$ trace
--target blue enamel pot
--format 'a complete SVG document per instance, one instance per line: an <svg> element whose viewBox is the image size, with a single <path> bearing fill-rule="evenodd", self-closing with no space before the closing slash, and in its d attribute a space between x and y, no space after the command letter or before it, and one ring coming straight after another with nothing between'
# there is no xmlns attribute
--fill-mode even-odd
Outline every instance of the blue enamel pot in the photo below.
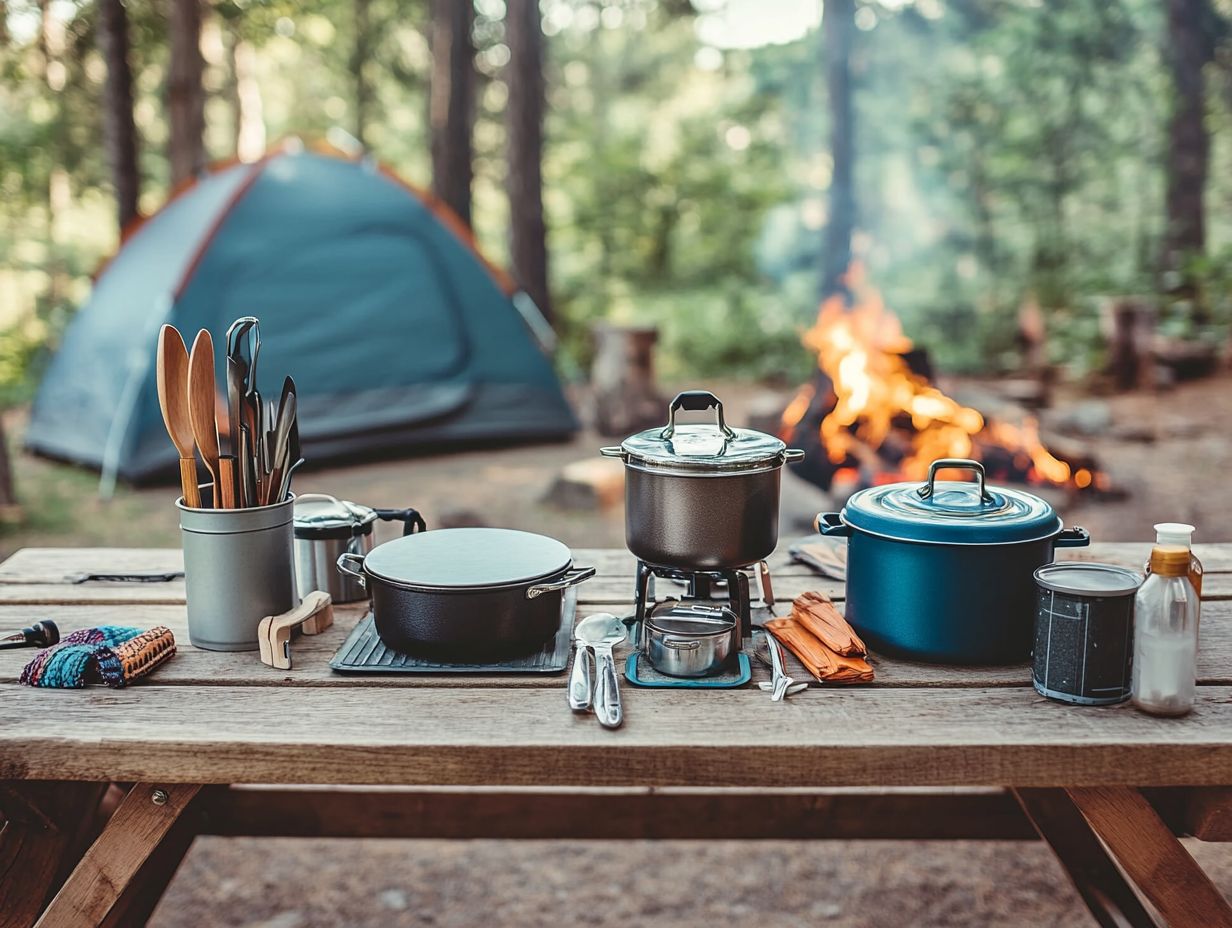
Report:
<svg viewBox="0 0 1232 928"><path fill-rule="evenodd" d="M848 538L845 616L875 651L936 663L1005 664L1028 660L1032 646L1034 618L1034 570L1053 561L1055 548L1087 546L1091 538L1083 528L1067 528L1048 502L1025 491L986 486L982 464L965 458L933 461L925 484L903 483L870 488L854 493L840 513L819 513L816 526L823 535ZM936 481L937 471L947 468L974 470L976 481Z"/></svg>

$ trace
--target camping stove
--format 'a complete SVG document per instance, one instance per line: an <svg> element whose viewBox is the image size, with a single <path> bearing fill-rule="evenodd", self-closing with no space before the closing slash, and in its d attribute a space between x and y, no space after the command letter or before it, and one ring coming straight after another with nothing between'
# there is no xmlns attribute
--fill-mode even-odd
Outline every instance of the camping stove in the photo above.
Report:
<svg viewBox="0 0 1232 928"><path fill-rule="evenodd" d="M756 581L760 595L759 605L773 607L774 599L769 569L764 560L744 567L719 569L694 569L652 564L639 560L637 565L634 614L634 644L640 651L646 647L646 636L642 634L643 622L658 602L677 599L683 602L705 603L725 600L727 606L739 619L737 631L740 640L733 642L733 653L740 651L746 641L751 640L753 603L750 596L750 577ZM686 584L681 594L656 599L656 579Z"/></svg>

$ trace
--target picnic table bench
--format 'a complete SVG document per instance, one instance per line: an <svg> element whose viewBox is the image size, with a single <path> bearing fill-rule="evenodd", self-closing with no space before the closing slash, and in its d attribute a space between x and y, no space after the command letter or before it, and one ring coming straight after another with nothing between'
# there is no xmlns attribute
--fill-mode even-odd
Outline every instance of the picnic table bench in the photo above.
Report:
<svg viewBox="0 0 1232 928"><path fill-rule="evenodd" d="M1198 546L1206 568L1198 707L1183 720L1152 719L1129 707L1078 708L1044 700L1031 689L1028 667L937 667L873 655L877 680L867 687L816 687L778 704L760 690L645 690L622 684L626 725L613 732L567 710L565 676L340 676L327 663L366 608L339 605L332 630L294 642L294 670L272 671L252 653L208 653L188 645L183 583L77 583L80 574L177 570L181 552L161 549L24 549L0 566L0 628L52 617L64 632L101 624L171 627L180 642L179 654L148 680L127 689L50 690L21 687L15 681L31 650L0 651L0 926L143 925L196 835L472 838L780 838L1043 839L1050 843L1099 925L1232 926L1232 909L1175 836L1232 841L1232 548L1231 544ZM578 615L631 608L634 560L625 550L577 550L575 561L598 567L597 577L581 586ZM770 564L781 604L805 590L821 590L841 601L843 586L789 560L784 544ZM1141 566L1149 544L1098 544L1066 556Z"/></svg>

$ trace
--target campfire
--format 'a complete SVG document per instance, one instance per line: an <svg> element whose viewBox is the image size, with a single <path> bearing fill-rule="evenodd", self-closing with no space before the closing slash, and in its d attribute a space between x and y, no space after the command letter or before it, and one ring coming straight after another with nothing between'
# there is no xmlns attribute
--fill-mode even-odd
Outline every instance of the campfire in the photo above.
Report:
<svg viewBox="0 0 1232 928"><path fill-rule="evenodd" d="M997 420L957 401L934 385L926 354L914 347L897 318L856 267L847 275L851 296L835 295L823 302L815 324L804 334L803 343L817 355L818 373L800 389L782 414L782 438L809 453L797 473L828 490L834 484L847 488L926 478L930 462L947 456L981 460L990 479L1080 491L1107 491L1109 480L1088 455L1053 453L1040 438L1037 418L1025 412Z"/></svg>

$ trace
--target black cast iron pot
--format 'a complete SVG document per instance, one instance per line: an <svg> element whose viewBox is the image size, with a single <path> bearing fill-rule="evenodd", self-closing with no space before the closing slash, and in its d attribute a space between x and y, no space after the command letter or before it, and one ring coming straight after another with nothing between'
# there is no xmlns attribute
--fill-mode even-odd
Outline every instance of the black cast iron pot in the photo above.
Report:
<svg viewBox="0 0 1232 928"><path fill-rule="evenodd" d="M382 641L394 650L446 660L473 662L517 656L538 649L560 629L564 590L594 576L595 568L574 568L569 548L553 538L514 530L482 528L441 529L403 537L378 546L365 556L347 553L337 558L338 569L363 583L371 597L375 628Z"/></svg>
<svg viewBox="0 0 1232 928"><path fill-rule="evenodd" d="M862 490L852 496L841 513L819 513L816 526L823 535L848 537L845 616L875 650L937 663L1004 664L1028 660L1032 648L1035 600L1034 571L1053 560L1055 548L1085 546L1091 538L1082 527L1063 530L1061 519L1046 501L1023 491L985 486L983 466L967 459L942 459L932 463L926 484L901 483ZM975 470L977 482L936 481L936 472L944 467Z"/></svg>
<svg viewBox="0 0 1232 928"><path fill-rule="evenodd" d="M602 455L621 458L625 463L626 546L638 558L650 564L680 568L707 569L742 567L767 558L777 545L781 472L785 462L803 459L803 451L789 450L777 437L754 430L734 429L726 424L721 401L707 391L685 391L676 396L669 408L667 426L634 434L618 447L601 448ZM677 410L705 410L715 409L716 424L676 425Z"/></svg>

